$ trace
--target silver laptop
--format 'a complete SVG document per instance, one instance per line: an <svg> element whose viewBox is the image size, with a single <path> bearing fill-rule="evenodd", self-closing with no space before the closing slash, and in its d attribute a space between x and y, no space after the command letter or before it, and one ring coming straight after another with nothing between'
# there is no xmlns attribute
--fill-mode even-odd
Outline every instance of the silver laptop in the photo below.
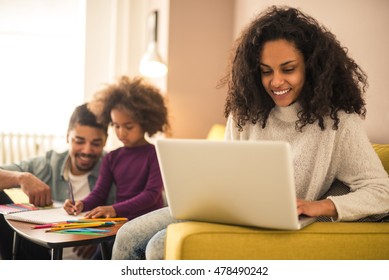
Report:
<svg viewBox="0 0 389 280"><path fill-rule="evenodd" d="M275 229L297 230L313 222L314 218L299 219L297 212L292 157L290 146L287 142L273 141L216 141L193 139L157 139L156 148L167 198L171 213L174 218L179 219L210 222Z"/></svg>

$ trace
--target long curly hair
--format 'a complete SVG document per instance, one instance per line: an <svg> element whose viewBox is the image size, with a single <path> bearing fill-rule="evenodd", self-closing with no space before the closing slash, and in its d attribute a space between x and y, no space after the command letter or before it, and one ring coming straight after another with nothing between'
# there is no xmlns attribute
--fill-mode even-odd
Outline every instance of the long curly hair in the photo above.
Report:
<svg viewBox="0 0 389 280"><path fill-rule="evenodd" d="M348 56L348 50L342 46L333 34L313 18L294 8L283 6L271 6L255 18L241 34L235 43L230 61L228 74L221 80L220 86L227 86L228 88L224 111L225 118L232 114L240 131L247 122L258 123L265 128L268 117L275 103L266 92L261 82L260 57L264 44L269 41L284 39L294 44L297 49L301 52L304 58L306 78L303 88L298 100L302 108L298 115L295 128L301 132L304 126L317 122L321 129L325 130L324 117L329 115L333 122L332 128L337 130L339 122L338 113L341 109L347 113L356 113L364 119L366 112L365 103L363 96L368 85L367 76L354 60Z"/></svg>
<svg viewBox="0 0 389 280"><path fill-rule="evenodd" d="M168 115L168 110L164 98L160 93L159 89L146 82L143 78L139 77L130 78L126 76L123 76L119 78L117 83L110 84L102 90L94 94L93 98L88 104L88 108L96 115L98 122L104 125L108 125L112 123L111 114L112 109L124 109L131 113L131 115L134 119L150 137L159 132L170 133L170 125Z"/></svg>

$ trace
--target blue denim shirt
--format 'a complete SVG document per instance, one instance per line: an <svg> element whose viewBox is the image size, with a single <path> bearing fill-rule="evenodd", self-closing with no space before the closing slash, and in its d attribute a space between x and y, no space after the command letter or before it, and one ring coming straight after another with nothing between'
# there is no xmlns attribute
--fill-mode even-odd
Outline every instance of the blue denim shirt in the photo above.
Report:
<svg viewBox="0 0 389 280"><path fill-rule="evenodd" d="M10 171L28 172L34 175L52 188L52 200L62 202L69 198L68 191L68 182L65 173L69 156L68 150L59 154L55 151L51 150L46 152L45 156L37 157L15 164L2 165L0 168ZM102 158L100 158L88 176L88 180L90 191L94 188L97 179ZM112 188L106 204L109 205L113 204L114 200L114 188Z"/></svg>

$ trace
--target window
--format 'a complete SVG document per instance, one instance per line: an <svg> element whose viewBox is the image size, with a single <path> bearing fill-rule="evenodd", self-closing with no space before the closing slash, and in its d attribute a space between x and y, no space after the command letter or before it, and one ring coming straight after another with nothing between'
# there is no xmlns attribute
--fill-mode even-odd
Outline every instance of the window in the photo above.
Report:
<svg viewBox="0 0 389 280"><path fill-rule="evenodd" d="M0 115L1 121L0 132L42 133L62 135L66 133L69 117L75 106L81 104L84 100L84 77L85 15L85 1L79 0L0 0Z"/></svg>

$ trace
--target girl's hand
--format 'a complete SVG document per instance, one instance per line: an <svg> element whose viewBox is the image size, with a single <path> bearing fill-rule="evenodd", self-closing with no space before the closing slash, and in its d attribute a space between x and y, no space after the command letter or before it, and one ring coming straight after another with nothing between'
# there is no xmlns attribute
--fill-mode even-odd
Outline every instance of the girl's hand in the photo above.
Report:
<svg viewBox="0 0 389 280"><path fill-rule="evenodd" d="M116 213L115 208L114 210L113 206L100 206L95 208L88 213L86 214L85 218L100 218L98 217L112 218L117 216Z"/></svg>
<svg viewBox="0 0 389 280"><path fill-rule="evenodd" d="M71 200L67 199L64 204L64 207L63 207L68 214L71 215L77 215L83 211L84 206L82 201L76 201L74 206Z"/></svg>
<svg viewBox="0 0 389 280"><path fill-rule="evenodd" d="M326 199L317 201L310 201L299 199L297 199L297 207L298 215L302 214L308 216L315 217L322 216L326 216L331 217L336 219L338 215L336 208L334 204L330 199Z"/></svg>

